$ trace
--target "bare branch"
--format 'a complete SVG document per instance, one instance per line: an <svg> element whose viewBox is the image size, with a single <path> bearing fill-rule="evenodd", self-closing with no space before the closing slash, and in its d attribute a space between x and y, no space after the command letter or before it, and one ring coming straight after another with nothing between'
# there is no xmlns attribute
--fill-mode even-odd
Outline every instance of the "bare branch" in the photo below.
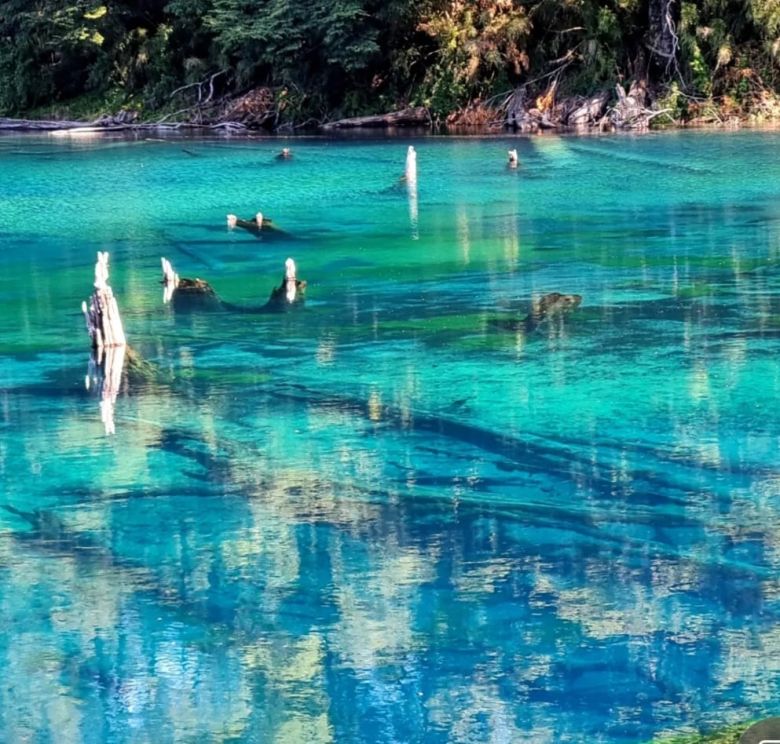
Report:
<svg viewBox="0 0 780 744"><path fill-rule="evenodd" d="M193 87L199 86L201 85L200 81L182 86L176 89L170 94L169 98L173 99L172 98L178 93Z"/></svg>

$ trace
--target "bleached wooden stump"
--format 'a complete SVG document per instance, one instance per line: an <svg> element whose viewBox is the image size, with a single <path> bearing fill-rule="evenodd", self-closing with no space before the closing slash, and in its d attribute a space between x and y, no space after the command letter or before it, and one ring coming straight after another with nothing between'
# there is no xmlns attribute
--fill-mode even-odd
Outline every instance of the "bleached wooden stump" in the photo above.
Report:
<svg viewBox="0 0 780 744"><path fill-rule="evenodd" d="M115 434L114 414L115 402L121 385L126 349L126 339L116 300L108 283L108 252L98 252L95 268L94 290L88 303L82 302L82 310L85 316L86 326L91 339L92 351L85 383L87 389L94 389L100 397L101 418L107 434Z"/></svg>
<svg viewBox="0 0 780 744"><path fill-rule="evenodd" d="M173 270L172 263L162 256L161 261L163 274L163 278L162 282L163 286L163 302L167 304L172 298L175 291L179 285L179 275Z"/></svg>
<svg viewBox="0 0 780 744"><path fill-rule="evenodd" d="M294 302L297 294L297 289L296 266L292 258L287 258L285 262L285 297L288 303Z"/></svg>
<svg viewBox="0 0 780 744"><path fill-rule="evenodd" d="M94 290L90 298L89 304L82 302L82 310L85 316L87 330L90 336L93 348L100 349L106 347L125 346L126 340L118 306L112 290L108 283L108 252L98 252L95 270Z"/></svg>
<svg viewBox="0 0 780 744"><path fill-rule="evenodd" d="M292 306L302 304L307 283L305 280L299 280L297 277L297 268L293 258L287 258L285 262L285 275L280 285L273 288L271 294L267 303L261 308L261 312L278 312L289 308Z"/></svg>

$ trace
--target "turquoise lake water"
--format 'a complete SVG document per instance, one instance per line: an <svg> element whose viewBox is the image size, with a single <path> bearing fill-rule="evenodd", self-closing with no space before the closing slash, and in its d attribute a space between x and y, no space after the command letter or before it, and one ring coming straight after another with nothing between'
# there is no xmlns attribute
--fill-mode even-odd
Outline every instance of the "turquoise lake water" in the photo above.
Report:
<svg viewBox="0 0 780 744"><path fill-rule="evenodd" d="M780 134L653 134L639 137L293 140L294 160L276 162L280 141L66 140L48 137L0 137L0 547L0 740L11 742L433 742L644 742L673 732L707 730L780 712L780 236ZM110 252L110 277L131 346L155 367L152 375L125 381L115 401L114 434L107 434L94 384L88 391L89 343L79 305L91 294L96 251ZM308 285L305 305L283 313L181 312L162 301L160 262L165 255L181 276L206 278L224 301L243 308L263 305L292 256ZM528 328L522 323L534 300L550 292L582 294L581 307ZM226 213L250 218L260 209L285 233L262 238L226 227ZM418 149L418 188L400 181L409 143ZM518 147L521 168L505 168L507 148Z"/></svg>

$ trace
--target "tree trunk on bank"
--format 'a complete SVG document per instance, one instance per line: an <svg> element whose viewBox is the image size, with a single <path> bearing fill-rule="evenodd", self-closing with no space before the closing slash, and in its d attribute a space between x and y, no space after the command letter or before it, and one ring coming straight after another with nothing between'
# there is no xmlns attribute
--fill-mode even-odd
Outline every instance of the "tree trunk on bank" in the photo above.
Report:
<svg viewBox="0 0 780 744"><path fill-rule="evenodd" d="M648 30L647 45L652 55L652 60L658 71L665 75L676 68L679 49L679 40L677 34L680 12L680 0L649 0L648 7Z"/></svg>
<svg viewBox="0 0 780 744"><path fill-rule="evenodd" d="M426 127L431 125L430 113L423 107L416 107L379 115L349 118L327 123L320 127L325 131L336 129L363 128L402 127Z"/></svg>

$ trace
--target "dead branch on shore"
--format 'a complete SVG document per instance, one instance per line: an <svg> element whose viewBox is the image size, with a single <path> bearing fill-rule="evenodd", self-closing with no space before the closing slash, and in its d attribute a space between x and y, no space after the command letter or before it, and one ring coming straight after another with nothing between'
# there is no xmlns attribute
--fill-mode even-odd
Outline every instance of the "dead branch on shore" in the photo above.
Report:
<svg viewBox="0 0 780 744"><path fill-rule="evenodd" d="M206 105L212 101L214 93L214 82L216 78L227 73L228 69L224 69L212 74L208 79L208 84L209 92L207 97L203 100L204 85L206 85L206 79L198 82L182 86L174 90L169 97L171 100L178 94L186 90L194 88L197 89L197 105Z"/></svg>
<svg viewBox="0 0 780 744"><path fill-rule="evenodd" d="M673 110L669 108L657 110L647 107L648 99L646 84L641 80L635 80L631 85L627 94L621 84L616 85L617 101L608 113L608 117L614 127L621 130L647 130L651 121L658 116L668 114Z"/></svg>

